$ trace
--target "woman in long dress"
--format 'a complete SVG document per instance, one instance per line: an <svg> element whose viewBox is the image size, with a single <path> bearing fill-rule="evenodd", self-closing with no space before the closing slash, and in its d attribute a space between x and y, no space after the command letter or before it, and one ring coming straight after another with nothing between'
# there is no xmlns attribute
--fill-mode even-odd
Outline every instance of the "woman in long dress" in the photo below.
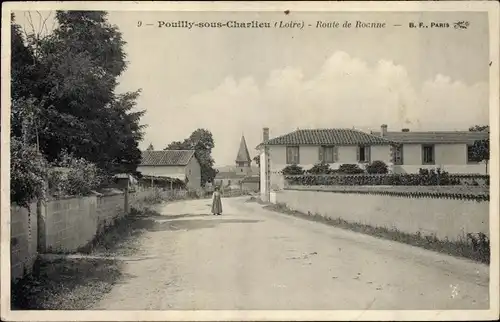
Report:
<svg viewBox="0 0 500 322"><path fill-rule="evenodd" d="M222 209L221 194L219 190L219 187L215 187L213 195L212 210L210 211L214 214L212 215L221 215L222 213Z"/></svg>

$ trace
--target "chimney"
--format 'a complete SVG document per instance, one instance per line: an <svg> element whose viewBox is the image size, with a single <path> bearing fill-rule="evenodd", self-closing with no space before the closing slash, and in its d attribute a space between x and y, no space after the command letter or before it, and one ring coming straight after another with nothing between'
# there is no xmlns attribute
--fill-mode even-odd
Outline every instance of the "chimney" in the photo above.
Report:
<svg viewBox="0 0 500 322"><path fill-rule="evenodd" d="M382 124L381 127L381 136L384 137L387 135L387 126L386 124Z"/></svg>
<svg viewBox="0 0 500 322"><path fill-rule="evenodd" d="M403 127L402 132L408 132L411 131L407 128L404 128Z"/></svg>
<svg viewBox="0 0 500 322"><path fill-rule="evenodd" d="M270 128L267 127L263 128L263 140L264 142L268 140L269 140L269 129Z"/></svg>

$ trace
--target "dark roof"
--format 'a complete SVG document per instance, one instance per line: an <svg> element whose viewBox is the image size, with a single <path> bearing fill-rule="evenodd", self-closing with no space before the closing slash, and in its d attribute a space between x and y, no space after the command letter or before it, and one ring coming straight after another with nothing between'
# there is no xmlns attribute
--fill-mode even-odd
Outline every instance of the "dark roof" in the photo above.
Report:
<svg viewBox="0 0 500 322"><path fill-rule="evenodd" d="M474 141L486 139L490 136L488 132L459 131L436 131L414 132L410 131L408 132L388 132L384 137L390 140L402 143L416 143L414 144L423 143L447 143L449 144L454 143L473 144ZM380 136L380 132L372 132L372 134Z"/></svg>
<svg viewBox="0 0 500 322"><path fill-rule="evenodd" d="M140 165L143 166L184 166L188 164L191 159L194 155L195 150L168 150L154 151L149 150L145 151L142 151L142 159Z"/></svg>
<svg viewBox="0 0 500 322"><path fill-rule="evenodd" d="M252 160L251 160L250 156L244 136L242 136L241 139L239 148L235 162L247 162L251 163Z"/></svg>
<svg viewBox="0 0 500 322"><path fill-rule="evenodd" d="M274 138L262 143L265 145L348 145L369 144L373 145L382 144L390 144L392 142L379 136L372 135L355 129L300 129L293 132Z"/></svg>

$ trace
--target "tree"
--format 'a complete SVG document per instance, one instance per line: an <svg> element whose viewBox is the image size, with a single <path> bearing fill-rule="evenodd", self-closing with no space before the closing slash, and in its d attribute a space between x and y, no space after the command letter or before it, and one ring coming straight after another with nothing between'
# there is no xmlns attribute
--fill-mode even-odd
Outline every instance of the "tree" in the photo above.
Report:
<svg viewBox="0 0 500 322"><path fill-rule="evenodd" d="M151 142L147 149L149 151L154 151L154 148Z"/></svg>
<svg viewBox="0 0 500 322"><path fill-rule="evenodd" d="M164 150L195 150L195 156L200 164L201 170L201 185L204 187L207 182L212 182L217 173L217 170L213 168L214 160L211 155L212 149L215 147L212 133L208 130L204 129L196 129L189 137L183 141L175 141L169 144Z"/></svg>
<svg viewBox="0 0 500 322"><path fill-rule="evenodd" d="M62 151L66 150L76 157L85 159L110 172L124 171L134 172L141 158L138 142L142 139L144 126L139 124L144 111L135 111L135 104L141 90L116 95L117 79L126 68L124 42L117 27L108 23L106 11L57 11L56 18L58 25L53 32L42 37L35 31L23 38L20 27L12 22L12 72L13 82L12 125L13 135L28 137L30 145L35 142L49 161L59 161ZM26 134L24 129L29 129L30 133Z"/></svg>
<svg viewBox="0 0 500 322"><path fill-rule="evenodd" d="M485 162L486 169L486 173L488 173L488 165L490 156L489 147L489 136L488 134L488 138L481 140L476 140L473 144L471 148L472 156L473 161L480 162ZM489 134L489 127L488 125L476 125L469 128L469 131L474 132L486 132Z"/></svg>
<svg viewBox="0 0 500 322"><path fill-rule="evenodd" d="M254 157L253 160L257 165L260 169L260 155L258 155Z"/></svg>

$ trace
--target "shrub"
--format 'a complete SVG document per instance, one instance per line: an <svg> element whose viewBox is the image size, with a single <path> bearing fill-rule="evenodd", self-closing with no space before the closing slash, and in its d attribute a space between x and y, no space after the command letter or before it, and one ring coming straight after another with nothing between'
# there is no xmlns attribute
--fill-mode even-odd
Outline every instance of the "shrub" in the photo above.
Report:
<svg viewBox="0 0 500 322"><path fill-rule="evenodd" d="M359 174L364 173L364 170L360 168L357 164L343 164L338 168L338 172L340 173L347 174Z"/></svg>
<svg viewBox="0 0 500 322"><path fill-rule="evenodd" d="M49 178L49 187L54 195L59 196L66 196L87 195L100 186L105 180L105 176L99 168L94 164L82 158L76 158L70 154L63 152L61 156L61 160L57 164L60 168L54 168L50 171Z"/></svg>
<svg viewBox="0 0 500 322"><path fill-rule="evenodd" d="M327 174L331 172L331 170L329 164L321 162L314 165L311 169L307 170L307 173L312 174Z"/></svg>
<svg viewBox="0 0 500 322"><path fill-rule="evenodd" d="M424 171L420 174L397 174L375 175L361 175L357 174L345 175L313 175L309 174L303 175L285 175L285 180L292 185L354 185L389 185L416 186L455 185L460 184L460 180L456 177L451 176L446 172L440 170L436 171L432 170L426 172Z"/></svg>
<svg viewBox="0 0 500 322"><path fill-rule="evenodd" d="M374 161L366 167L366 169L367 173L372 174L387 174L388 172L388 166L382 161Z"/></svg>
<svg viewBox="0 0 500 322"><path fill-rule="evenodd" d="M42 155L38 153L37 149L33 146L29 145L24 145L17 137L11 136L11 159L10 168L11 174L10 193L11 201L23 207L28 207L31 202L44 196L48 164Z"/></svg>
<svg viewBox="0 0 500 322"><path fill-rule="evenodd" d="M304 172L303 168L295 164L291 165L289 165L282 169L281 173L285 175L300 175L304 174Z"/></svg>

